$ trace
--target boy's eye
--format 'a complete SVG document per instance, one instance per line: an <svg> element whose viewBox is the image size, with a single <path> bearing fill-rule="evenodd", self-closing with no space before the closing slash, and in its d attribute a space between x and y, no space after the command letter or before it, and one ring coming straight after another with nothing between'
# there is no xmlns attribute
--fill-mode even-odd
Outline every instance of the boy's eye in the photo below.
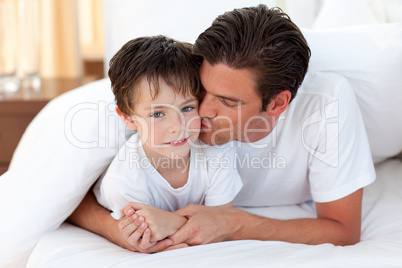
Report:
<svg viewBox="0 0 402 268"><path fill-rule="evenodd" d="M188 112L192 110L193 109L195 108L191 106L188 106L181 109L183 110L180 111L184 112Z"/></svg>
<svg viewBox="0 0 402 268"><path fill-rule="evenodd" d="M158 118L162 117L164 114L161 112L156 112L152 114L151 113L151 117Z"/></svg>

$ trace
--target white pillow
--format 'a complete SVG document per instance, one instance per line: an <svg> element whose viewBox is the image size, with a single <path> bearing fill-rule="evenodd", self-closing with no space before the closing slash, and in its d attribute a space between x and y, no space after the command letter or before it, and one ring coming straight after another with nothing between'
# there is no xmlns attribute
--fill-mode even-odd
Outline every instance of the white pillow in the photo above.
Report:
<svg viewBox="0 0 402 268"><path fill-rule="evenodd" d="M386 22L386 13L385 6L378 0L360 0L356 1L344 0L325 0L313 24L312 28L317 29L325 29L343 27L348 27L357 25L382 23Z"/></svg>
<svg viewBox="0 0 402 268"><path fill-rule="evenodd" d="M387 21L391 23L398 22L398 23L402 23L402 1L399 0L398 2L396 1L389 3L385 3L385 9L387 13Z"/></svg>
<svg viewBox="0 0 402 268"><path fill-rule="evenodd" d="M396 155L402 151L402 44L402 24L377 24L375 25L358 26L328 30L303 30L312 51L312 55L309 69L313 71L324 71L335 72L347 78L353 87L360 107L367 132L373 158L376 163Z"/></svg>
<svg viewBox="0 0 402 268"><path fill-rule="evenodd" d="M114 98L110 88L110 83L108 79L104 79L69 92L51 101L38 115L28 127L14 155L10 170L0 177L0 209L1 213L0 244L0 267L24 267L33 248L45 232L57 229L60 225L73 211L81 201L87 191L101 173L108 165L118 150L119 146L126 141L125 126L115 114Z"/></svg>

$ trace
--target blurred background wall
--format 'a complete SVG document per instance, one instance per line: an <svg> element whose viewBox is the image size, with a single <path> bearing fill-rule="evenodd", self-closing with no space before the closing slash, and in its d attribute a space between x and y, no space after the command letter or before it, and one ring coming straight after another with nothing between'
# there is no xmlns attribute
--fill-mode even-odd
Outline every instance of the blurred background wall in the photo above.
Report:
<svg viewBox="0 0 402 268"><path fill-rule="evenodd" d="M103 78L107 68L107 63L111 56L128 40L142 35L165 34L183 41L193 42L201 31L207 28L215 17L225 11L240 7L256 5L260 3L281 7L299 27L306 28L314 27L315 21L320 19L322 26L325 19L325 9L329 12L336 12L331 9L331 3L342 1L346 4L341 12L345 16L353 17L353 8L359 8L359 3L370 3L372 9L367 16L368 20L375 17L376 22L392 18L392 11L402 6L402 0L256 0L224 0L200 1L178 0L18 0L0 0L4 1L14 1L16 5L20 2L29 1L35 1L39 4L40 38L40 72L42 78L92 76L96 79ZM337 24L341 27L345 17L339 17Z"/></svg>
<svg viewBox="0 0 402 268"><path fill-rule="evenodd" d="M75 77L85 75L93 75L102 77L101 71L103 60L104 35L103 30L103 5L102 0L39 0L41 6L40 10L41 36L41 75L43 78L60 77Z"/></svg>

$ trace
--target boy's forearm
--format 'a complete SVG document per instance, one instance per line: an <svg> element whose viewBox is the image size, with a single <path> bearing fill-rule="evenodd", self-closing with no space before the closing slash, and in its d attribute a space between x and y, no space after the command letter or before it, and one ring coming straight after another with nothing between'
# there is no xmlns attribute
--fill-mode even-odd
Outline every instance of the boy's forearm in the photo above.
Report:
<svg viewBox="0 0 402 268"><path fill-rule="evenodd" d="M174 214L176 218L176 232L182 227L186 224L188 219L185 217L180 215L173 212L171 213Z"/></svg>

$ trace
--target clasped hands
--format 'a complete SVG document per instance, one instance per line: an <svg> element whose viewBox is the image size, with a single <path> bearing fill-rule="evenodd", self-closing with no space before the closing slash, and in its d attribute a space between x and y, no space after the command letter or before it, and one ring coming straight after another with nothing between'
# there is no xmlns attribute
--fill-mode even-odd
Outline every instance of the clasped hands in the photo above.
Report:
<svg viewBox="0 0 402 268"><path fill-rule="evenodd" d="M176 232L187 222L187 218L173 212L169 212L144 204L131 202L121 209L121 212L126 215L119 223L119 229L125 240L140 252L149 253L185 247L189 245L183 243L173 245L173 241L168 238L168 237Z"/></svg>
<svg viewBox="0 0 402 268"><path fill-rule="evenodd" d="M230 240L232 240L233 233L238 232L238 224L239 219L238 214L239 211L232 208L232 202L225 205L213 207L208 206L191 204L175 212L169 212L150 206L140 203L136 203L130 202L120 211L126 215L119 223L119 230L125 240L139 252L147 253L151 253L181 248L191 245L198 245Z"/></svg>

